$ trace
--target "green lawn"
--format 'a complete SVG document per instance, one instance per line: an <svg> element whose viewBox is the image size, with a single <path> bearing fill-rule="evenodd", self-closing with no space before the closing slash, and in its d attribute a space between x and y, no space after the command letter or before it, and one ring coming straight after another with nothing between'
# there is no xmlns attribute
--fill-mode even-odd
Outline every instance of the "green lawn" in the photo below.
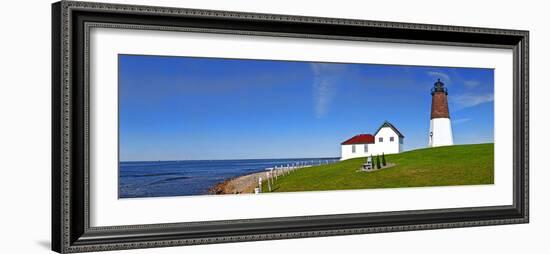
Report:
<svg viewBox="0 0 550 254"><path fill-rule="evenodd" d="M278 178L273 187L273 192L286 192L357 189L438 186L461 185L494 184L494 144L459 145L415 150L386 156L387 162L397 164L392 167L372 172L357 171L367 159L361 158L352 159L332 164L300 169L286 176ZM267 183L263 183L262 190L267 191Z"/></svg>

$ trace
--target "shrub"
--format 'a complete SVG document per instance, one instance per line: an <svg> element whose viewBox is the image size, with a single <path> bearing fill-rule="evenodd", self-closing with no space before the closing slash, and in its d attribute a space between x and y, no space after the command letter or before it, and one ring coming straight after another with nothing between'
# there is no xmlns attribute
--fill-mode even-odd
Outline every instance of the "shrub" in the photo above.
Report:
<svg viewBox="0 0 550 254"><path fill-rule="evenodd" d="M381 156L377 155L376 160L376 165L379 170L381 167L380 161L380 157Z"/></svg>
<svg viewBox="0 0 550 254"><path fill-rule="evenodd" d="M382 155L382 166L386 167L384 166L386 166L386 161L384 153Z"/></svg>
<svg viewBox="0 0 550 254"><path fill-rule="evenodd" d="M375 162L373 156L371 155L370 157L371 169L375 169Z"/></svg>

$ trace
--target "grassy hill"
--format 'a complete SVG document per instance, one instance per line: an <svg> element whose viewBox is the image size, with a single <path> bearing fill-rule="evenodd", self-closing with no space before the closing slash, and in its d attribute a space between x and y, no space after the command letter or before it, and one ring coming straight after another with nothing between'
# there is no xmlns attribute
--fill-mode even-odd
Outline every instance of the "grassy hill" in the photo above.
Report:
<svg viewBox="0 0 550 254"><path fill-rule="evenodd" d="M393 167L371 172L358 171L366 159L362 158L351 159L328 165L324 165L300 169L284 177L279 177L272 188L272 192L284 192L359 189L408 187L490 184L494 184L494 144L459 145L415 150L386 156L387 162L397 164ZM267 183L263 183L262 190L267 190Z"/></svg>

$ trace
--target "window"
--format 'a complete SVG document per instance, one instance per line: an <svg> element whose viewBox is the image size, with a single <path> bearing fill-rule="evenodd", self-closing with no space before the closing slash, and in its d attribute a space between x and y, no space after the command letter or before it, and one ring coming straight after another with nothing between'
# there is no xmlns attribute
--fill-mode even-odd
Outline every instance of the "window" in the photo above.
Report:
<svg viewBox="0 0 550 254"><path fill-rule="evenodd" d="M379 142L383 142L383 138L381 137L379 137Z"/></svg>
<svg viewBox="0 0 550 254"><path fill-rule="evenodd" d="M364 153L367 153L368 151L368 145L366 144L364 144Z"/></svg>
<svg viewBox="0 0 550 254"><path fill-rule="evenodd" d="M352 145L352 153L355 153L356 152L356 148L355 145Z"/></svg>
<svg viewBox="0 0 550 254"><path fill-rule="evenodd" d="M390 137L390 142L393 142L394 141L394 137Z"/></svg>

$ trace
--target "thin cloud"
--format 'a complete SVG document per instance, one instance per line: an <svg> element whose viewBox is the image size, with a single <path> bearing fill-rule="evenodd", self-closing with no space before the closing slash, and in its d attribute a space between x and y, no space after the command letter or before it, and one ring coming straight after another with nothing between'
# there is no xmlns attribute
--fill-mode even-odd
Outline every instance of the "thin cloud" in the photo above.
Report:
<svg viewBox="0 0 550 254"><path fill-rule="evenodd" d="M486 94L468 94L456 95L452 97L451 101L455 104L455 108L458 109L462 109L470 107L473 107L482 104L492 102L494 101L494 95L493 93L490 93Z"/></svg>
<svg viewBox="0 0 550 254"><path fill-rule="evenodd" d="M460 124L468 122L472 120L471 118L459 118L461 119L456 119L452 120L453 124Z"/></svg>
<svg viewBox="0 0 550 254"><path fill-rule="evenodd" d="M469 88L473 88L478 86L482 83L476 80L467 80L469 81L464 81L464 85Z"/></svg>
<svg viewBox="0 0 550 254"><path fill-rule="evenodd" d="M321 118L325 116L328 112L336 90L336 84L337 80L341 77L342 72L346 71L347 67L342 64L311 63L310 66L313 72L314 76L313 92L314 100L314 108L315 114L317 118Z"/></svg>
<svg viewBox="0 0 550 254"><path fill-rule="evenodd" d="M430 71L427 73L432 77L439 78L444 82L451 82L451 79L449 75L445 73L442 72Z"/></svg>

